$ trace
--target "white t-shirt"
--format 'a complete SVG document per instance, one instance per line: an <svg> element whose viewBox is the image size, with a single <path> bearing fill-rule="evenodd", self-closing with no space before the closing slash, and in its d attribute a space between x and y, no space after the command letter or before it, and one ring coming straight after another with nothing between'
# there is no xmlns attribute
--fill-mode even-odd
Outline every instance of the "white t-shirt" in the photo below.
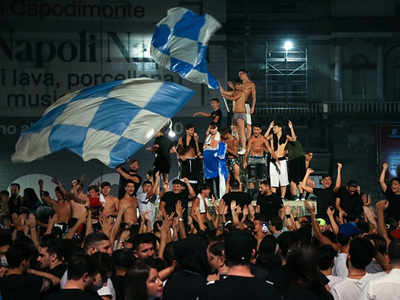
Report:
<svg viewBox="0 0 400 300"><path fill-rule="evenodd" d="M156 195L151 196L153 197L147 198L147 193L144 193L141 187L140 187L136 195L137 200L138 204L138 208L140 213L145 213L143 212L149 211L149 217L152 223L153 224L154 224L155 218L155 205L158 200L159 202L159 197L160 196Z"/></svg>
<svg viewBox="0 0 400 300"><path fill-rule="evenodd" d="M382 276L376 279L369 281L367 285L364 288L361 295L361 300L396 300L400 299L400 269L392 269L389 273Z"/></svg>
<svg viewBox="0 0 400 300"><path fill-rule="evenodd" d="M332 271L332 275L340 277L347 277L348 275L348 271L346 261L347 263L347 254L341 252L337 254L337 255L334 259L334 266Z"/></svg>
<svg viewBox="0 0 400 300"><path fill-rule="evenodd" d="M364 287L372 280L384 275L386 273L368 273L360 279L345 278L341 281L336 283L331 289L331 293L335 300L358 300Z"/></svg>
<svg viewBox="0 0 400 300"><path fill-rule="evenodd" d="M329 276L325 276L329 279L329 283L328 284L330 288L334 287L332 286L339 282L345 279L345 277L341 277L332 275L327 275Z"/></svg>

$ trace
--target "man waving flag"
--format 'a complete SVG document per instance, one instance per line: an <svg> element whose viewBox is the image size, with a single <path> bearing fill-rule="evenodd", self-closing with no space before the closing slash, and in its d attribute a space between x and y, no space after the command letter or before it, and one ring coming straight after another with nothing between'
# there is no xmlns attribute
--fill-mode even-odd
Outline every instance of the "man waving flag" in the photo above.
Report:
<svg viewBox="0 0 400 300"><path fill-rule="evenodd" d="M206 84L213 89L217 89L219 85L215 78L208 72L207 57L208 42L211 37L221 26L219 22L211 16L207 14L203 15L199 15L185 8L176 7L168 10L167 16L158 23L152 38L150 52L152 57L155 62L173 72L177 73L183 78L196 83L202 83Z"/></svg>
<svg viewBox="0 0 400 300"><path fill-rule="evenodd" d="M68 149L81 156L84 160L97 159L110 167L115 167L123 163L136 152L158 132L194 94L192 90L172 82L162 82L146 78L139 78L110 82L84 89L65 95L46 110L42 117L28 129L22 132L16 146L16 150L12 157L12 161L29 162L63 149Z"/></svg>

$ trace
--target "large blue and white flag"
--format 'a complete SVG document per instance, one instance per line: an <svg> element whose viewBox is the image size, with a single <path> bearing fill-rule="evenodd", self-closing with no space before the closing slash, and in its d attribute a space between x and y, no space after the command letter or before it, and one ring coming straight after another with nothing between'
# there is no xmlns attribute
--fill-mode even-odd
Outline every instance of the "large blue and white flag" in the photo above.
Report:
<svg viewBox="0 0 400 300"><path fill-rule="evenodd" d="M16 145L16 150L12 157L12 161L29 162L63 149L68 149L81 156L84 160L97 159L110 167L115 167L123 163L136 152L158 132L194 94L192 90L172 82L161 82L146 78L138 78L111 82L80 90L63 96L45 111L43 117L22 133Z"/></svg>
<svg viewBox="0 0 400 300"><path fill-rule="evenodd" d="M211 37L221 26L219 22L211 16L207 14L203 15L199 15L185 8L176 7L168 10L167 16L158 23L152 38L150 52L152 57L155 62L173 72L177 73L183 78L196 83L202 83L207 84L210 88L217 89L219 85L215 78L208 72L207 57L208 42Z"/></svg>

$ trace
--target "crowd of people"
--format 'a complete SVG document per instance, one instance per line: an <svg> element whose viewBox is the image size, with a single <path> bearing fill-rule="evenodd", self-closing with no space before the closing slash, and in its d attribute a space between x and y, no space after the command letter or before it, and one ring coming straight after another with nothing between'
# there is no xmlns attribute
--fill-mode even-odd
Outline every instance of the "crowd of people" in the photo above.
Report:
<svg viewBox="0 0 400 300"><path fill-rule="evenodd" d="M212 113L198 112L193 115L210 118L210 124L204 139L200 139L193 124L187 124L185 134L174 143L163 130L157 133L153 145L147 148L155 154L154 166L143 179L140 173L140 161L132 160L115 170L120 175L119 192L112 195L112 185L108 182L86 186L83 178L72 180L70 187L55 177L55 200L44 188L43 180L38 181L39 196L33 187L22 189L16 181L0 193L0 300L27 299L76 299L130 300L155 299L175 300L206 299L342 299L400 299L400 178L387 179L388 164L384 163L378 180L385 200L373 199L353 179L342 185L342 163L336 165L336 180L326 172L317 188L312 176L312 153L304 151L291 121L270 121L264 133L262 125L250 123L255 104L255 87L244 70L239 72L240 82L228 83L232 91L221 90L222 97L233 101L233 124L228 128L222 128L220 101L215 98L211 100ZM179 176L170 181L171 155L176 155L179 163Z"/></svg>

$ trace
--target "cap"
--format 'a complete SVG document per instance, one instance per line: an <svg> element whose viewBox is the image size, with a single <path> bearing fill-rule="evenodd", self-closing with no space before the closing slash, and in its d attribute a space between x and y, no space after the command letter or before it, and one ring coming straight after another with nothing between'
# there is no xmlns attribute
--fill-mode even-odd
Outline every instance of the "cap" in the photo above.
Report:
<svg viewBox="0 0 400 300"><path fill-rule="evenodd" d="M358 235L361 234L361 231L357 228L355 224L351 223L348 223L341 225L339 229L339 233L343 234L344 236L349 237L354 235Z"/></svg>
<svg viewBox="0 0 400 300"><path fill-rule="evenodd" d="M355 180L350 180L347 184L347 186L352 187L358 187L358 182Z"/></svg>
<svg viewBox="0 0 400 300"><path fill-rule="evenodd" d="M236 230L229 233L228 234L225 239L225 253L227 261L244 264L249 263L252 256L252 250L257 248L257 243L254 237L248 231L240 230Z"/></svg>
<svg viewBox="0 0 400 300"><path fill-rule="evenodd" d="M318 218L316 219L320 226L325 226L326 225L326 221L322 218Z"/></svg>
<svg viewBox="0 0 400 300"><path fill-rule="evenodd" d="M396 229L390 232L390 236L394 239L400 239L400 229Z"/></svg>

